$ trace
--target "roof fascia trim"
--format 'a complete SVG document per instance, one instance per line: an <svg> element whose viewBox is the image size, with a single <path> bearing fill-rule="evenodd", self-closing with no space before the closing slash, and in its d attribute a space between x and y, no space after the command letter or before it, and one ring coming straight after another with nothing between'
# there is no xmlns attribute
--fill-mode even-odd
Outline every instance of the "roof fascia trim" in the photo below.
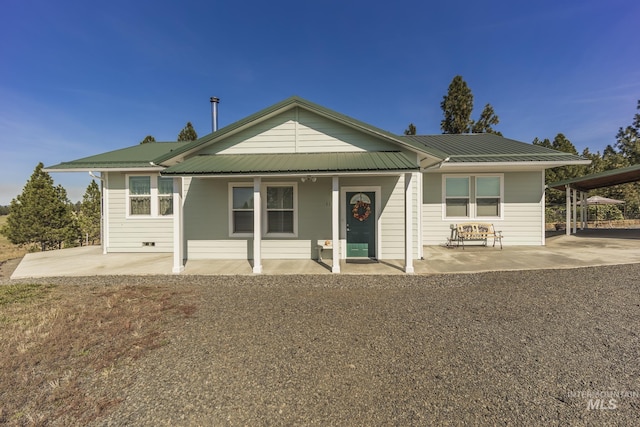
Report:
<svg viewBox="0 0 640 427"><path fill-rule="evenodd" d="M153 172L161 171L166 168L157 166L155 167L148 167L142 168L138 167L124 168L115 168L93 167L64 168L59 169L53 168L43 168L43 172L56 172L54 173L63 172L144 172L155 171Z"/></svg>
<svg viewBox="0 0 640 427"><path fill-rule="evenodd" d="M316 177L329 177L347 175L393 175L393 176L405 173L416 172L420 172L418 168L413 169L403 169L385 170L381 171L377 170L353 171L337 171L309 172L290 172L292 173L277 172L235 173L234 172L226 173L204 173L200 174L196 173L160 173L164 176L177 176L192 177L215 178L238 177L244 177L248 178L255 177L307 177L311 176Z"/></svg>
<svg viewBox="0 0 640 427"><path fill-rule="evenodd" d="M509 162L444 162L435 166L439 169L454 169L459 168L482 167L497 167L502 166L506 167L529 166L549 168L570 165L588 165L592 161L588 160L558 161L537 161L533 160L531 161Z"/></svg>

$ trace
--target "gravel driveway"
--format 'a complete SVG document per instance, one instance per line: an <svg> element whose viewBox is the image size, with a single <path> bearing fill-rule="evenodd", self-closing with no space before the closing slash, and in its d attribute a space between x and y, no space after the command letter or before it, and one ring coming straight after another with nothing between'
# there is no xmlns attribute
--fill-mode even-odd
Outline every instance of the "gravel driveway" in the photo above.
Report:
<svg viewBox="0 0 640 427"><path fill-rule="evenodd" d="M199 309L184 327L168 332L169 342L146 357L116 369L103 386L124 400L107 419L98 420L94 425L252 425L510 425L638 425L640 421L640 283L640 264L577 269L424 276L266 276L222 277L185 276L128 278L135 283L166 283L193 294ZM122 284L123 278L107 277L91 279Z"/></svg>

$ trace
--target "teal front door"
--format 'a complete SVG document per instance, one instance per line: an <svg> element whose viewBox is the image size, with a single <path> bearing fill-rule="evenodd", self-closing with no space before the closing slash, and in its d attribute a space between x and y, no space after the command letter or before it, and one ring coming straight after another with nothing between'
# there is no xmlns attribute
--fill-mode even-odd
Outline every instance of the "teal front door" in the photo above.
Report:
<svg viewBox="0 0 640 427"><path fill-rule="evenodd" d="M347 219L346 224L346 232L347 258L376 258L376 230L375 223L376 213L375 192L346 192L346 215Z"/></svg>

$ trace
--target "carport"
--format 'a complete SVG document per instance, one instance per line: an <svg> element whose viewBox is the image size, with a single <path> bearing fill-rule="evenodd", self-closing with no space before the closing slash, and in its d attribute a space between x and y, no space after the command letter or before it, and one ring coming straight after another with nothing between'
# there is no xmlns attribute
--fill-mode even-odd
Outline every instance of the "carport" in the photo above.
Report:
<svg viewBox="0 0 640 427"><path fill-rule="evenodd" d="M640 181L640 164L631 166L587 175L580 177L547 184L547 188L552 188L566 192L566 234L568 235L577 233L578 215L577 214L578 200L580 200L580 228L584 229L586 225L586 210L587 206L586 197L588 191L599 188Z"/></svg>

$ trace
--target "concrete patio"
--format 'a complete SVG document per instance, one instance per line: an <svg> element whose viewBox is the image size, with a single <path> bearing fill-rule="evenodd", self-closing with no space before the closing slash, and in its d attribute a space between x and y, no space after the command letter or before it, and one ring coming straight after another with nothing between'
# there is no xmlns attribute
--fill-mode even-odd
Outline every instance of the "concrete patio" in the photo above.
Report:
<svg viewBox="0 0 640 427"><path fill-rule="evenodd" d="M468 245L465 249L440 246L425 246L423 260L414 261L415 274L467 273L493 271L570 268L605 265L640 263L640 229L597 229L579 231L573 236L559 235L548 237L545 247L523 246L505 246L502 251L498 248ZM100 247L81 247L52 251L26 254L10 278L19 279L38 277L112 275L172 275L172 254L148 254L114 253L103 255ZM245 260L189 260L185 266L184 275L253 275L251 263ZM322 263L312 260L263 260L264 275L305 274L331 274L331 260ZM351 262L342 260L341 265L341 274L403 274L403 260L384 260L377 262Z"/></svg>

